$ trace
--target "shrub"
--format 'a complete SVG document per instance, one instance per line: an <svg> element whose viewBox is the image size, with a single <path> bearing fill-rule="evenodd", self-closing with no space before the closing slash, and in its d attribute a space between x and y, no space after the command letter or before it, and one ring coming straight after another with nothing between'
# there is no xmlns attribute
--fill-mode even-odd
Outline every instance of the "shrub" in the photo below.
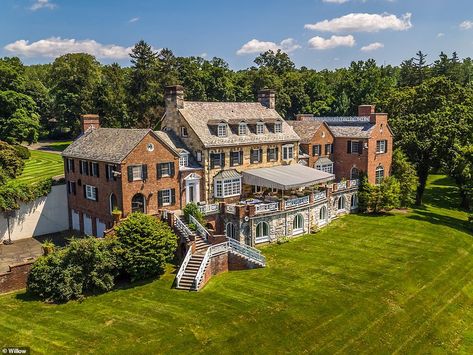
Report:
<svg viewBox="0 0 473 355"><path fill-rule="evenodd" d="M366 176L360 178L360 185L358 194L359 202L358 204L360 212L368 212L377 213L394 209L400 207L400 183L393 177L386 177L380 185L372 185L368 183Z"/></svg>
<svg viewBox="0 0 473 355"><path fill-rule="evenodd" d="M190 224L190 216L193 216L200 224L204 225L205 223L204 215L203 215L196 203L191 202L186 205L183 211L186 222Z"/></svg>
<svg viewBox="0 0 473 355"><path fill-rule="evenodd" d="M15 145L13 147L17 153L19 157L25 160L29 159L31 156L30 150L26 147L21 145Z"/></svg>
<svg viewBox="0 0 473 355"><path fill-rule="evenodd" d="M122 262L123 272L130 276L132 281L153 277L162 274L164 271L166 262L172 259L174 252L177 247L177 237L166 223L162 222L151 216L140 213L133 213L115 228L119 251Z"/></svg>
<svg viewBox="0 0 473 355"><path fill-rule="evenodd" d="M68 246L53 253L38 259L34 264L28 276L27 285L28 291L46 301L61 303L74 299L81 299L87 294L108 291L114 287L116 277L119 271L119 265L113 251L115 245L113 241L93 238L85 238L83 239L72 239Z"/></svg>

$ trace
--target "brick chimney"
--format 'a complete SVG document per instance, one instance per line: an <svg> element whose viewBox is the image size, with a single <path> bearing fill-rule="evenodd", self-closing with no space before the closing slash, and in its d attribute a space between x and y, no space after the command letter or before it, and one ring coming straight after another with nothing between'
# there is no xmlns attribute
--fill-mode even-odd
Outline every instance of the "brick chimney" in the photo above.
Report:
<svg viewBox="0 0 473 355"><path fill-rule="evenodd" d="M368 117L375 113L375 105L359 105L358 108L358 116L361 117Z"/></svg>
<svg viewBox="0 0 473 355"><path fill-rule="evenodd" d="M309 121L313 120L314 116L313 114L297 114L296 116L296 120L299 121Z"/></svg>
<svg viewBox="0 0 473 355"><path fill-rule="evenodd" d="M258 93L258 102L262 105L270 109L275 109L276 100L275 99L276 94L275 90L269 89L261 89Z"/></svg>
<svg viewBox="0 0 473 355"><path fill-rule="evenodd" d="M80 116L81 118L81 132L84 133L88 130L91 129L96 129L100 128L100 119L98 114L85 114Z"/></svg>
<svg viewBox="0 0 473 355"><path fill-rule="evenodd" d="M165 101L166 111L170 110L174 110L184 108L184 87L180 85L174 85L170 86L166 86L165 89Z"/></svg>

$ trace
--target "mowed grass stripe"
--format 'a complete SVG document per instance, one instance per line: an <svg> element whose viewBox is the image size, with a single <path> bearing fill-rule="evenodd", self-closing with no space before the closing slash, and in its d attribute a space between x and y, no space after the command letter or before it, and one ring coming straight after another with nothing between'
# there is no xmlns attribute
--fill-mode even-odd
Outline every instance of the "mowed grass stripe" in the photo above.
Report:
<svg viewBox="0 0 473 355"><path fill-rule="evenodd" d="M39 181L46 178L50 178L56 176L64 174L63 162L62 158L60 154L34 150L30 150L32 156L25 163L25 167L22 175L17 178L17 180L30 183Z"/></svg>

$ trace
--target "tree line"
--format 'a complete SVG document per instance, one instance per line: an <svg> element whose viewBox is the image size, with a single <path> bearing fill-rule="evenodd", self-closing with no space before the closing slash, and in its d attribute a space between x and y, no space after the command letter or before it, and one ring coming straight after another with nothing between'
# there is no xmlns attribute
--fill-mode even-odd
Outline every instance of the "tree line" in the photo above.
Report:
<svg viewBox="0 0 473 355"><path fill-rule="evenodd" d="M117 64L102 65L92 56L84 53L63 55L50 64L25 66L16 57L0 59L0 139L9 143L33 142L39 138L51 138L74 137L78 134L80 113L99 113L104 127L147 127L157 129L164 110L164 86L181 83L186 89L186 99L201 101L255 101L259 89L270 88L277 90L276 110L287 119L292 119L297 113L310 113L320 116L336 116L355 115L359 104L376 104L379 110L389 114L389 121L395 137L395 145L402 150L414 167L418 177L416 203L420 205L429 172L441 169L453 177L459 186L463 208L470 208L473 164L472 132L473 122L473 62L471 58L460 59L456 53L449 55L442 53L436 59L429 63L425 54L421 52L397 65L378 65L373 59L352 62L349 67L332 70L316 70L305 67L297 68L286 53L269 51L256 56L253 66L242 70L232 70L224 60L219 58L206 59L199 57L177 57L169 48L156 52L145 41L139 41L130 52L131 65L125 68Z"/></svg>

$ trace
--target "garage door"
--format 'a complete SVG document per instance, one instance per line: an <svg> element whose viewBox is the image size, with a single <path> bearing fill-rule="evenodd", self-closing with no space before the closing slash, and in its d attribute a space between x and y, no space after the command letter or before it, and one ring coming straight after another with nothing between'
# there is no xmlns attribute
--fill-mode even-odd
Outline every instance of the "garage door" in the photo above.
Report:
<svg viewBox="0 0 473 355"><path fill-rule="evenodd" d="M91 217L85 214L84 215L84 234L87 235L92 236L92 221Z"/></svg>
<svg viewBox="0 0 473 355"><path fill-rule="evenodd" d="M75 230L80 231L80 226L79 213L73 210L72 211L72 229Z"/></svg>
<svg viewBox="0 0 473 355"><path fill-rule="evenodd" d="M101 238L102 237L104 236L104 232L106 228L106 225L100 221L98 219L97 222L97 234L96 236Z"/></svg>

